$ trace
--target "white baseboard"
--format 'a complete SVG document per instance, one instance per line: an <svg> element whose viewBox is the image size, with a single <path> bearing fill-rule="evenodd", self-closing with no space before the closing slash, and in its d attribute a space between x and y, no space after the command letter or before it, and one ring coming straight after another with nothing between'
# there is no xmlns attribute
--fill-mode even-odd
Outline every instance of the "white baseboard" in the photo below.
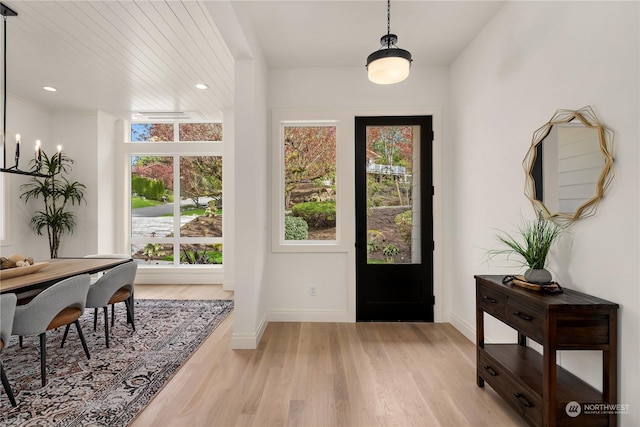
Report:
<svg viewBox="0 0 640 427"><path fill-rule="evenodd" d="M233 281L226 281L226 280L222 282L223 284L223 290L226 291L234 291L235 289L235 285Z"/></svg>
<svg viewBox="0 0 640 427"><path fill-rule="evenodd" d="M243 335L235 333L232 336L231 344L231 348L235 350L248 349L256 349L260 342L268 323L267 319L267 315L264 316L255 334L243 334Z"/></svg>
<svg viewBox="0 0 640 427"><path fill-rule="evenodd" d="M466 322L454 313L449 313L449 320L452 325L466 337L471 341L475 343L476 341L476 334L475 325L471 325Z"/></svg>
<svg viewBox="0 0 640 427"><path fill-rule="evenodd" d="M269 313L269 322L337 322L342 323L349 322L348 310L271 310Z"/></svg>

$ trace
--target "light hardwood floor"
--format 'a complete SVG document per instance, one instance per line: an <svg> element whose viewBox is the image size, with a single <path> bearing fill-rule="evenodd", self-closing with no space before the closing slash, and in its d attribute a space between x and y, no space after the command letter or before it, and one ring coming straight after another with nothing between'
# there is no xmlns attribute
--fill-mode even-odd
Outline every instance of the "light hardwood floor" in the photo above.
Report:
<svg viewBox="0 0 640 427"><path fill-rule="evenodd" d="M405 323L270 323L257 350L230 350L233 327L233 313L211 335L133 423L132 427L161 426L181 427L236 426L452 426L525 426L524 422L489 387L477 388L475 380L475 346L449 324ZM136 298L230 299L234 295L217 285L169 286L136 285Z"/></svg>

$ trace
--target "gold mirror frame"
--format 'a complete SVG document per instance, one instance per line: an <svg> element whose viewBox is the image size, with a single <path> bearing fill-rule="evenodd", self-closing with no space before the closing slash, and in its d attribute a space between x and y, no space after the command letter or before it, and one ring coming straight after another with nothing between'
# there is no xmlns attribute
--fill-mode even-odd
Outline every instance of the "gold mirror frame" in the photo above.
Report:
<svg viewBox="0 0 640 427"><path fill-rule="evenodd" d="M557 223L567 225L579 219L594 215L598 204L613 179L613 142L614 132L600 123L590 106L577 110L557 110L551 120L534 132L531 146L523 161L523 166L526 173L525 182L525 195L529 198L536 212L542 212L544 216ZM595 188L595 195L579 206L574 213L566 212L550 212L544 202L536 198L536 184L533 172L537 157L538 147L549 134L554 125L566 124L573 121L578 121L586 127L597 130L601 155L604 157L604 165Z"/></svg>

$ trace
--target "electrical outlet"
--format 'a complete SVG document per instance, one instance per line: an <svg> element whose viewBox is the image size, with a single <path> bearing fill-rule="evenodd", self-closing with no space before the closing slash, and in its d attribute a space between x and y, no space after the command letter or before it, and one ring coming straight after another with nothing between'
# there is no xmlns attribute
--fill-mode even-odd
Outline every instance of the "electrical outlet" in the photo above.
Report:
<svg viewBox="0 0 640 427"><path fill-rule="evenodd" d="M309 289L310 292L310 296L314 297L317 296L317 286L315 285L311 285Z"/></svg>

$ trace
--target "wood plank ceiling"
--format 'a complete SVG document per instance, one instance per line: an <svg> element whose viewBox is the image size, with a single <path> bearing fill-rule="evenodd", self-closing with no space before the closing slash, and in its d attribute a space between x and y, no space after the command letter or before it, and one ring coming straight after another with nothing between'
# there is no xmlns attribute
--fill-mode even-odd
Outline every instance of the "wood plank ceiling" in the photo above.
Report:
<svg viewBox="0 0 640 427"><path fill-rule="evenodd" d="M6 5L18 12L18 17L7 17L7 93L52 109L73 109L102 110L121 118L140 112L189 112L194 119L220 119L221 112L233 110L233 59L205 5L200 0L170 1L31 1L3 0ZM56 93L46 92L41 88L46 85L58 88ZM207 90L195 89L198 82L210 86Z"/></svg>

